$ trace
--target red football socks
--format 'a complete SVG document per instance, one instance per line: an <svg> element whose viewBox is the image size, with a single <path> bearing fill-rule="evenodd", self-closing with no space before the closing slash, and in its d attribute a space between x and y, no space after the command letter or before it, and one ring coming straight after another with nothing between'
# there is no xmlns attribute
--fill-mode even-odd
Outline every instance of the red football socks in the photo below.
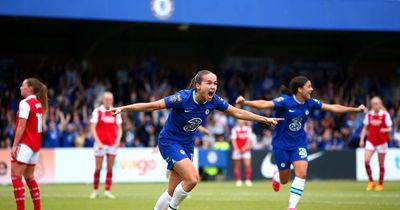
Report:
<svg viewBox="0 0 400 210"><path fill-rule="evenodd" d="M25 210L25 189L22 181L22 177L20 176L12 176L12 183L14 191L14 195L17 207L17 210Z"/></svg>
<svg viewBox="0 0 400 210"><path fill-rule="evenodd" d="M97 169L94 173L94 181L93 186L94 190L98 190L100 178L100 169L98 172Z"/></svg>
<svg viewBox="0 0 400 210"><path fill-rule="evenodd" d="M107 171L105 185L105 189L106 191L110 191L110 190L112 183L112 171Z"/></svg>
<svg viewBox="0 0 400 210"><path fill-rule="evenodd" d="M30 179L25 178L27 184L30 190L30 194L34 205L34 210L39 210L41 209L40 192L38 185L35 179L34 178L30 178Z"/></svg>

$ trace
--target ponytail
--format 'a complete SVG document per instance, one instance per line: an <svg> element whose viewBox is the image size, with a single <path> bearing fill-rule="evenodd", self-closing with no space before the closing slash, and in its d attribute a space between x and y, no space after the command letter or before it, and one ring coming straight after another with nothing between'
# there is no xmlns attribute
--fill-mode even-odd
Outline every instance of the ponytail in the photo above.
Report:
<svg viewBox="0 0 400 210"><path fill-rule="evenodd" d="M292 90L291 90L287 87L285 85L281 85L280 90L281 94L290 95L294 94L293 93Z"/></svg>
<svg viewBox="0 0 400 210"><path fill-rule="evenodd" d="M28 78L27 81L28 86L34 87L33 88L33 92L37 97L41 103L43 113L47 113L46 112L48 109L48 90L47 86L35 78Z"/></svg>
<svg viewBox="0 0 400 210"><path fill-rule="evenodd" d="M37 97L38 97L41 103L42 107L42 112L45 113L47 112L48 108L48 90L47 86L42 83L41 84L41 88L39 92L37 93Z"/></svg>
<svg viewBox="0 0 400 210"><path fill-rule="evenodd" d="M303 87L309 80L307 77L303 76L296 76L290 81L289 86L291 88L289 88L283 84L280 89L281 94L292 95L297 93L298 89Z"/></svg>

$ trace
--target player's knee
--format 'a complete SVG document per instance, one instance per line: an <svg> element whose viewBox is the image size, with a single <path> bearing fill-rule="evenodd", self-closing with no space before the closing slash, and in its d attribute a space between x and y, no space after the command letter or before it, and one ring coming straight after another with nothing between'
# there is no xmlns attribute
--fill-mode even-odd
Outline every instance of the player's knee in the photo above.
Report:
<svg viewBox="0 0 400 210"><path fill-rule="evenodd" d="M198 174L194 174L196 175L191 176L186 180L188 185L189 185L190 189L191 188L195 187L198 183L199 182L199 178Z"/></svg>

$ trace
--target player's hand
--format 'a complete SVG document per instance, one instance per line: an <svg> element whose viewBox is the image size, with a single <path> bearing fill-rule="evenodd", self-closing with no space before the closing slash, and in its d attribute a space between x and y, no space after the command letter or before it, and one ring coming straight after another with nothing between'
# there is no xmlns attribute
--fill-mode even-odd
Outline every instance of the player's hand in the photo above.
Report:
<svg viewBox="0 0 400 210"><path fill-rule="evenodd" d="M12 159L16 159L17 157L17 147L15 146L13 146L11 151L11 155Z"/></svg>
<svg viewBox="0 0 400 210"><path fill-rule="evenodd" d="M362 140L360 140L359 145L360 148L363 148L364 146L364 141Z"/></svg>
<svg viewBox="0 0 400 210"><path fill-rule="evenodd" d="M159 153L159 147L157 146L153 148L152 153L153 154Z"/></svg>
<svg viewBox="0 0 400 210"><path fill-rule="evenodd" d="M284 118L266 118L266 120L265 124L270 125L268 126L273 126L273 127L280 121L284 120Z"/></svg>
<svg viewBox="0 0 400 210"><path fill-rule="evenodd" d="M357 110L359 112L365 112L366 110L366 108L363 104L359 106L358 105Z"/></svg>
<svg viewBox="0 0 400 210"><path fill-rule="evenodd" d="M120 145L120 141L116 141L113 146L116 148L118 148Z"/></svg>
<svg viewBox="0 0 400 210"><path fill-rule="evenodd" d="M242 105L245 101L245 98L243 96L239 96L236 100L236 104Z"/></svg>
<svg viewBox="0 0 400 210"><path fill-rule="evenodd" d="M105 147L104 146L103 144L99 142L98 144L97 142L97 147L100 151L101 150Z"/></svg>
<svg viewBox="0 0 400 210"><path fill-rule="evenodd" d="M111 112L113 116L115 116L120 113L122 112L122 108L120 107L115 107L117 108L112 108L107 111Z"/></svg>

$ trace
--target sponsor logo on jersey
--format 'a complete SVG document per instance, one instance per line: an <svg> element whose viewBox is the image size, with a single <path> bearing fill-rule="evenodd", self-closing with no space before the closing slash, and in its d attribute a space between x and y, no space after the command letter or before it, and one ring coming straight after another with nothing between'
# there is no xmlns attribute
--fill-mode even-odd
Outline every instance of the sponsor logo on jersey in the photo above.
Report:
<svg viewBox="0 0 400 210"><path fill-rule="evenodd" d="M103 116L101 120L106 123L114 123L115 122L115 118L111 116Z"/></svg>
<svg viewBox="0 0 400 210"><path fill-rule="evenodd" d="M302 118L293 118L292 121L293 122L289 124L289 129L294 132L299 131L302 127Z"/></svg>
<svg viewBox="0 0 400 210"><path fill-rule="evenodd" d="M184 110L185 113L191 112L193 110Z"/></svg>
<svg viewBox="0 0 400 210"><path fill-rule="evenodd" d="M185 153L186 152L182 149L181 148L180 152L183 156Z"/></svg>

